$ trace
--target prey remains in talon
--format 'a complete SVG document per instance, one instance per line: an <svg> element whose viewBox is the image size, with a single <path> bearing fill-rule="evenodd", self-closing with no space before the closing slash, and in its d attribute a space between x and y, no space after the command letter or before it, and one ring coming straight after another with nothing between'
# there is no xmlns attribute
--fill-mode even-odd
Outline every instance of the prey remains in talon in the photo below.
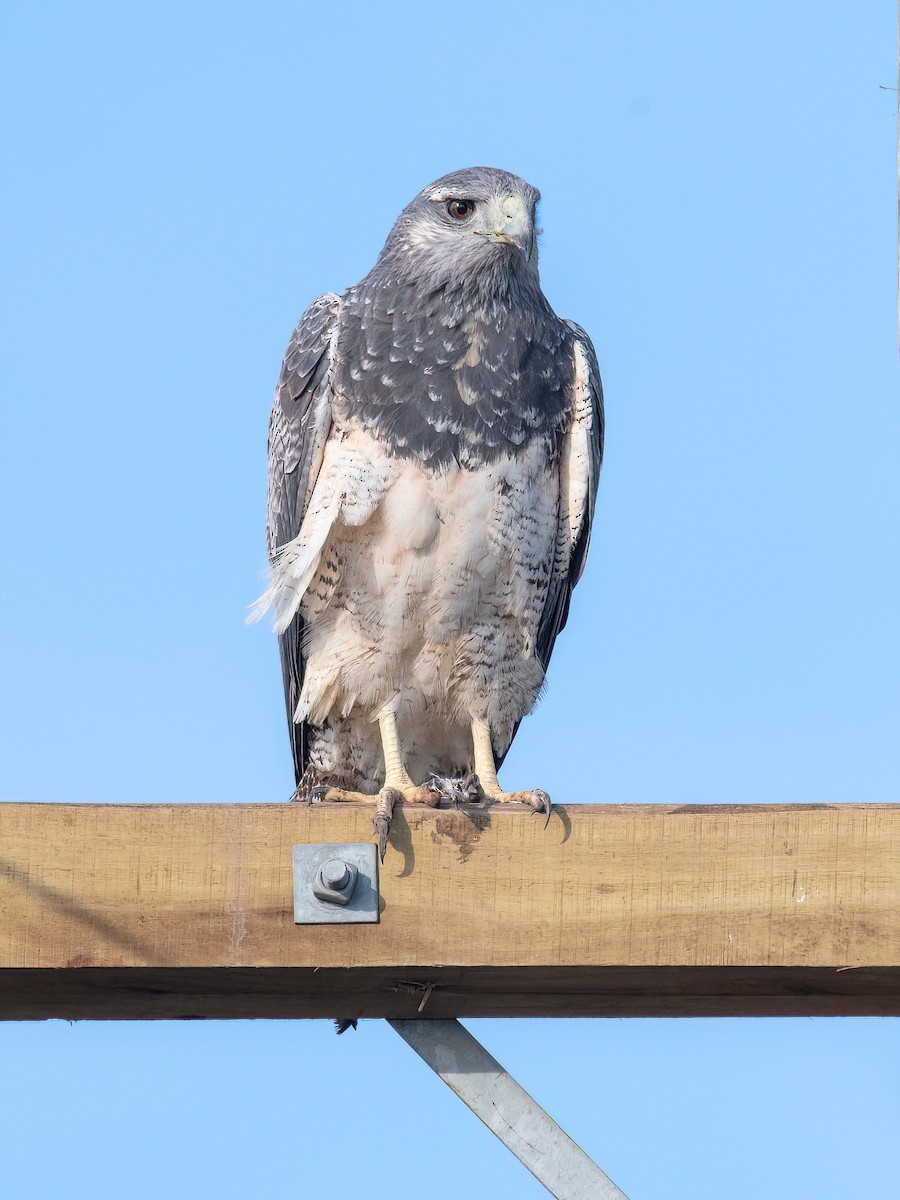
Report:
<svg viewBox="0 0 900 1200"><path fill-rule="evenodd" d="M435 774L431 775L426 785L428 790L434 798L432 802L435 807L440 807L443 802L457 807L469 804L480 804L484 797L477 775L471 772L461 777L446 777Z"/></svg>

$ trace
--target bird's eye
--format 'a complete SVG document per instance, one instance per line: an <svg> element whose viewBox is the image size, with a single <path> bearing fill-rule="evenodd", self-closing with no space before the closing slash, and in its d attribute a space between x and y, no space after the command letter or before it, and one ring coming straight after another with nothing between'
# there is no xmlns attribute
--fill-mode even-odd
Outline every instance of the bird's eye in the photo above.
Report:
<svg viewBox="0 0 900 1200"><path fill-rule="evenodd" d="M459 220L465 219L473 213L475 206L472 201L455 199L448 202L447 207L448 214L453 218Z"/></svg>

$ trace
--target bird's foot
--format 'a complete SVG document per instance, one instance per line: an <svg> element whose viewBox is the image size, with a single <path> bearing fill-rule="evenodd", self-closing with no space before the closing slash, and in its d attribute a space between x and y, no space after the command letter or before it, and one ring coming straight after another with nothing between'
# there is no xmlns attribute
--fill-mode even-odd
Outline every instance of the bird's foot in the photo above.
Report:
<svg viewBox="0 0 900 1200"><path fill-rule="evenodd" d="M436 774L431 775L426 786L432 798L429 802L435 807L440 807L443 800L457 807L466 804L479 804L485 797L477 777L473 772L460 777L443 777Z"/></svg>
<svg viewBox="0 0 900 1200"><path fill-rule="evenodd" d="M378 840L380 859L384 861L394 808L397 803L426 803L435 807L434 797L427 787L412 786L399 788L386 786L382 788L377 797L376 811L373 823Z"/></svg>
<svg viewBox="0 0 900 1200"><path fill-rule="evenodd" d="M534 814L541 813L546 815L545 829L548 825L552 811L552 803L548 793L541 789L534 789L527 791L504 792L499 786L495 789L482 789L485 798L492 803L521 803L532 809Z"/></svg>
<svg viewBox="0 0 900 1200"><path fill-rule="evenodd" d="M315 789L317 799L323 802L334 803L377 804L379 793L366 793L324 784Z"/></svg>
<svg viewBox="0 0 900 1200"><path fill-rule="evenodd" d="M393 813L395 804L403 799L402 793L397 789L385 786L378 794L373 825L378 842L379 856L383 864L385 856Z"/></svg>
<svg viewBox="0 0 900 1200"><path fill-rule="evenodd" d="M322 802L333 803L377 804L383 791L376 793L367 793L326 785L322 785L316 789L316 798ZM396 793L399 799L405 804L426 804L432 807L436 806L434 794L427 785L420 787L413 785L407 787L392 787L388 790Z"/></svg>
<svg viewBox="0 0 900 1200"><path fill-rule="evenodd" d="M376 809L373 819L373 824L378 841L380 860L384 861L394 808L398 804L409 804L424 803L435 808L439 802L428 786L419 787L412 785L401 787L384 786L376 795L335 787L323 786L318 789L320 800L330 803L349 803L374 805Z"/></svg>

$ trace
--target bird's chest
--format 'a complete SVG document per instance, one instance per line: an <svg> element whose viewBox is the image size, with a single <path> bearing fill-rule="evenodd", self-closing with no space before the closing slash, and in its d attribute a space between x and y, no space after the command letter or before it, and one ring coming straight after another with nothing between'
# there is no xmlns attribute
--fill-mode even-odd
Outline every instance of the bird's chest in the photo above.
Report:
<svg viewBox="0 0 900 1200"><path fill-rule="evenodd" d="M405 631L406 636L445 639L470 628L473 621L523 618L542 609L555 546L558 504L558 472L546 447L538 442L514 455L503 455L482 466L431 471L408 459L392 457L392 479L376 511L362 529L336 531L338 556L349 569L345 584L387 628Z"/></svg>
<svg viewBox="0 0 900 1200"><path fill-rule="evenodd" d="M337 405L348 419L355 417L398 456L413 460L436 473L451 467L476 469L522 457L528 448L539 443L551 453L557 451L570 415L571 361L563 325L555 320L536 320L513 312L494 319L472 317L449 322L438 313L413 317L395 310L388 319L379 321L374 307L349 301L338 347L334 380Z"/></svg>

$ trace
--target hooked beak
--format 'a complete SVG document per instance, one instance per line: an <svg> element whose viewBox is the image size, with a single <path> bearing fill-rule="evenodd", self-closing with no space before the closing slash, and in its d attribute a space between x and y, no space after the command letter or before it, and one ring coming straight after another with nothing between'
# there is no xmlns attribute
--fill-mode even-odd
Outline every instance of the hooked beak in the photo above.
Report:
<svg viewBox="0 0 900 1200"><path fill-rule="evenodd" d="M522 241L503 231L476 231L476 236L480 236L494 243L513 246L521 250L525 248Z"/></svg>
<svg viewBox="0 0 900 1200"><path fill-rule="evenodd" d="M529 213L523 201L517 196L505 196L500 203L497 223L491 229L479 231L479 235L493 242L512 246L524 252L527 248L526 241L529 225Z"/></svg>

